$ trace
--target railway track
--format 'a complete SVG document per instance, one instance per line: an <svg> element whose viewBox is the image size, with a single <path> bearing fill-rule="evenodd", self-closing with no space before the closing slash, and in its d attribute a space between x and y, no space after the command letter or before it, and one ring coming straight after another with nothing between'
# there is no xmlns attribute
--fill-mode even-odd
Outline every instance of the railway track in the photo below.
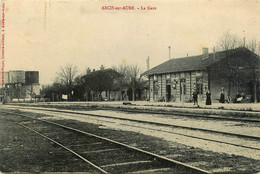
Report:
<svg viewBox="0 0 260 174"><path fill-rule="evenodd" d="M43 108L27 107L30 109L38 110L43 111L47 111L61 113L73 114L90 116L103 118L107 118L112 119L129 121L141 123L163 126L169 127L178 128L196 131L206 132L223 135L232 136L238 137L241 138L251 139L259 141L260 139L260 137L256 136L246 135L221 131L214 130L201 128L195 127L185 126L168 123L162 123L160 122L143 120L130 118L124 118L112 116L104 115L93 114L80 112L67 110L53 109L47 108ZM242 120L238 120L240 121L244 120L243 118ZM238 121L237 119L236 121Z"/></svg>
<svg viewBox="0 0 260 174"><path fill-rule="evenodd" d="M251 141L252 140L256 142L258 142L260 139L258 136L244 135L233 133L226 132L222 131L218 131L206 129L197 128L193 127L183 126L165 123L160 123L153 121L148 121L125 118L111 116L92 114L79 112L75 111L63 110L54 109L38 108L33 107L32 109L44 111L63 113L70 114L83 115L100 118L108 119L112 119L135 122L137 123L148 124L157 126L161 126L166 128L168 127L187 130L194 131L198 131L208 133L212 133L218 135L224 135L230 137L236 137L245 139ZM226 141L215 139L217 138L213 138L210 136L202 137L195 134L194 135L185 133L181 133L174 131L169 131L162 129L157 129L156 127L150 128L140 125L129 125L132 127L147 129L163 132L173 134L190 138L194 139L210 141L211 142L230 145L237 147L241 147L247 149L256 150L260 150L260 148L250 145L244 145L240 143L234 142L233 142L228 139Z"/></svg>
<svg viewBox="0 0 260 174"><path fill-rule="evenodd" d="M224 116L211 115L201 114L185 113L176 111L172 112L166 111L151 111L147 110L143 111L144 110L128 109L127 110L121 109L117 109L115 110L121 111L125 111L135 113L142 113L151 114L170 115L179 116L188 117L210 119L220 120L233 121L237 121L241 122L241 121L245 122L249 122L260 123L260 119L256 119L250 118L251 119L245 118L233 118L231 115L230 117Z"/></svg>
<svg viewBox="0 0 260 174"><path fill-rule="evenodd" d="M249 117L247 116L243 118L239 117L230 116L214 115L203 114L182 112L176 111L162 111L144 110L140 109L124 108L125 109L117 108L113 108L113 111L118 111L134 113L154 114L167 115L179 116L188 117L199 118L206 119L223 120L230 121L247 122L260 123L260 119L256 119L256 118L251 116ZM86 107L84 106L75 107L73 104L71 107L70 105L70 109L86 109ZM64 106L58 106L59 109L66 109L66 107ZM87 107L88 109L92 110L96 110L99 108L95 108ZM105 107L101 109L104 110L111 110L111 108L107 108ZM47 106L42 106L47 109L50 107L48 104ZM33 106L33 108L36 108L38 106ZM24 107L29 107L27 106L21 106ZM55 104L54 107L56 107Z"/></svg>
<svg viewBox="0 0 260 174"><path fill-rule="evenodd" d="M144 150L134 147L103 137L60 124L58 123L40 119L25 114L11 113L21 118L17 123L23 127L30 130L54 143L59 147L68 151L88 164L94 168L89 172L108 173L115 173L138 172L160 172L183 173L211 173L202 169L185 164Z"/></svg>

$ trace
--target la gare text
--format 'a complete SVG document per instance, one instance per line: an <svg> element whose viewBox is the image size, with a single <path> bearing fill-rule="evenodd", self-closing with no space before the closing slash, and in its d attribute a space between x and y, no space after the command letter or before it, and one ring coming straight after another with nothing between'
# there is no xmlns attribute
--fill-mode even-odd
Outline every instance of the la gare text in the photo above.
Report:
<svg viewBox="0 0 260 174"><path fill-rule="evenodd" d="M156 10L156 7L150 6L142 6L138 7L132 6L102 6L102 10Z"/></svg>

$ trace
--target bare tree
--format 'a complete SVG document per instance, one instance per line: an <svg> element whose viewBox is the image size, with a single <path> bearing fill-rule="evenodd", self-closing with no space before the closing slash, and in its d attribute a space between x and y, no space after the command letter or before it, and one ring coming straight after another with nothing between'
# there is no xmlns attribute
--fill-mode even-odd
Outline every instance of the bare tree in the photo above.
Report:
<svg viewBox="0 0 260 174"><path fill-rule="evenodd" d="M24 86L24 82L25 80L23 76L17 75L19 76L16 76L12 77L12 83L7 90L8 90L8 95L12 101L15 98L19 99L17 100L20 101L20 98L24 98L25 97L23 92L22 94L22 87Z"/></svg>
<svg viewBox="0 0 260 174"><path fill-rule="evenodd" d="M128 74L129 72L129 66L122 64L118 66L113 66L112 69L113 69L122 75L118 77L117 82L119 89L119 94L120 92L119 96L120 100L124 100L123 99L122 93L124 89L128 86L129 82L130 79Z"/></svg>
<svg viewBox="0 0 260 174"><path fill-rule="evenodd" d="M30 86L29 84L29 88L28 86L27 90L30 96L30 101L32 101L32 99L35 95L34 91L34 87L32 83Z"/></svg>
<svg viewBox="0 0 260 174"><path fill-rule="evenodd" d="M250 41L249 42L246 46L248 49L256 54L257 50L257 44L255 39L253 39Z"/></svg>
<svg viewBox="0 0 260 174"><path fill-rule="evenodd" d="M237 36L233 34L229 31L226 31L222 36L218 45L219 45L220 49L223 51L237 48L238 47L244 46L243 45L242 40Z"/></svg>
<svg viewBox="0 0 260 174"><path fill-rule="evenodd" d="M20 100L20 98L25 98L25 94L23 90L22 89L23 85L24 87L25 80L23 76L16 76L16 78L14 82L15 85L14 85L16 93L17 93L16 96L18 99L19 102Z"/></svg>
<svg viewBox="0 0 260 174"><path fill-rule="evenodd" d="M238 59L234 60L231 55L233 54L233 49L240 47L245 47L256 54L259 48L259 53L260 51L260 47L258 48L257 49L257 45L256 40L252 40L247 43L249 44L245 44L245 38L243 42L242 43L242 39L233 34L229 31L228 31L223 34L223 35L220 39L220 40L217 47L219 51L223 51L222 52L219 56L225 56L227 59L227 63L226 61L225 68L227 69L228 85L228 92L230 95L231 88L233 83L235 84L236 82L237 86L237 90L240 90L238 89L239 83L239 81L242 80L239 76L239 72L244 70L243 66L247 66L246 68L248 72L246 73L251 75L247 77L251 79L243 79L249 81L250 80L252 82L254 89L253 96L254 94L254 101L257 102L257 84L259 80L260 79L257 79L259 71L259 63L251 59L247 60L246 60L248 65L242 65L243 63L239 60Z"/></svg>
<svg viewBox="0 0 260 174"><path fill-rule="evenodd" d="M76 76L78 72L78 68L72 64L68 64L64 67L60 67L60 71L56 74L58 74L58 76L56 80L57 82L62 84L66 86L67 91L68 99L71 100L71 94L72 90L75 80Z"/></svg>
<svg viewBox="0 0 260 174"><path fill-rule="evenodd" d="M125 89L127 94L127 89L131 88L132 92L132 99L134 102L135 98L135 91L143 85L142 81L142 77L140 77L141 71L140 67L139 67L136 65L126 65L122 64L118 66L116 66L111 67L122 75L118 77L117 81L119 88L120 94L120 98L122 101L122 93Z"/></svg>
<svg viewBox="0 0 260 174"><path fill-rule="evenodd" d="M257 87L259 83L259 67L260 61L258 60L259 61L255 60L257 61L248 61L249 66L248 70L248 74L249 73L251 74L250 78L251 76L250 80L253 87L254 102L257 103Z"/></svg>
<svg viewBox="0 0 260 174"><path fill-rule="evenodd" d="M259 82L259 78L258 80L259 74L259 62L249 62L250 65L249 70L250 71L251 71L253 79L252 77L252 81L254 94L254 102L257 103L257 86ZM255 39L250 40L246 47L251 51L256 54L257 54L258 51L259 50L260 52L260 47L258 44L258 49L257 51L257 44Z"/></svg>
<svg viewBox="0 0 260 174"><path fill-rule="evenodd" d="M131 82L130 84L132 91L132 100L135 101L135 92L138 87L139 89L142 79L142 77L140 77L141 72L139 67L136 65L130 65L128 69L128 75L130 75Z"/></svg>
<svg viewBox="0 0 260 174"><path fill-rule="evenodd" d="M237 76L239 65L240 64L236 61L232 61L230 57L231 54L233 49L243 46L242 40L238 37L230 32L231 31L226 31L222 36L217 46L218 51L223 51L219 55L227 58L226 66L227 70L228 84L228 94L230 95L232 83L233 83ZM237 82L238 84L238 81Z"/></svg>

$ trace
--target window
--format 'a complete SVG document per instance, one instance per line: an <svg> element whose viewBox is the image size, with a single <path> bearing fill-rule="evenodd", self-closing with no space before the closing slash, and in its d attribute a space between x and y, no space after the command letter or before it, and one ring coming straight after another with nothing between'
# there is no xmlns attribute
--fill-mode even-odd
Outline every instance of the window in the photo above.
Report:
<svg viewBox="0 0 260 174"><path fill-rule="evenodd" d="M180 78L185 78L186 77L186 73L182 72L181 74L180 72Z"/></svg>
<svg viewBox="0 0 260 174"><path fill-rule="evenodd" d="M154 75L154 81L157 81L157 75Z"/></svg>
<svg viewBox="0 0 260 174"><path fill-rule="evenodd" d="M182 91L185 96L186 92L186 79L180 79L180 92L182 95ZM183 86L183 90L182 88Z"/></svg>
<svg viewBox="0 0 260 174"><path fill-rule="evenodd" d="M203 94L203 82L202 77L197 77L196 80L196 88L197 94Z"/></svg>
<svg viewBox="0 0 260 174"><path fill-rule="evenodd" d="M172 84L172 88L175 89L176 89L178 81L177 79L174 79Z"/></svg>
<svg viewBox="0 0 260 174"><path fill-rule="evenodd" d="M154 94L157 95L158 95L158 91L159 87L158 82L154 82L154 88L153 86L154 91Z"/></svg>

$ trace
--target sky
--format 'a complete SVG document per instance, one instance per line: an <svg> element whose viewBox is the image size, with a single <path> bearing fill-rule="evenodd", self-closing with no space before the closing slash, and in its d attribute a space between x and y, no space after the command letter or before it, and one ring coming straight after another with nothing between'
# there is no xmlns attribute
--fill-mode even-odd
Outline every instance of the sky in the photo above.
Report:
<svg viewBox="0 0 260 174"><path fill-rule="evenodd" d="M247 41L254 39L258 42L260 41L260 0L211 0L4 0L5 8L5 71L14 70L39 71L41 84L48 84L52 83L61 67L71 64L77 66L80 74L85 73L87 67L98 70L102 64L107 68L123 64L137 64L144 72L146 69L146 60L149 55L150 59L150 68L169 60L169 51L168 46L171 46L171 58L176 58L202 54L202 47L208 47L210 52L212 52L213 47L217 45L222 35L228 31L236 35L241 38L245 37ZM102 6L112 6L117 7L130 6L134 6L135 10L102 10ZM155 10L140 10L141 6L147 8L148 6L157 8Z"/></svg>

